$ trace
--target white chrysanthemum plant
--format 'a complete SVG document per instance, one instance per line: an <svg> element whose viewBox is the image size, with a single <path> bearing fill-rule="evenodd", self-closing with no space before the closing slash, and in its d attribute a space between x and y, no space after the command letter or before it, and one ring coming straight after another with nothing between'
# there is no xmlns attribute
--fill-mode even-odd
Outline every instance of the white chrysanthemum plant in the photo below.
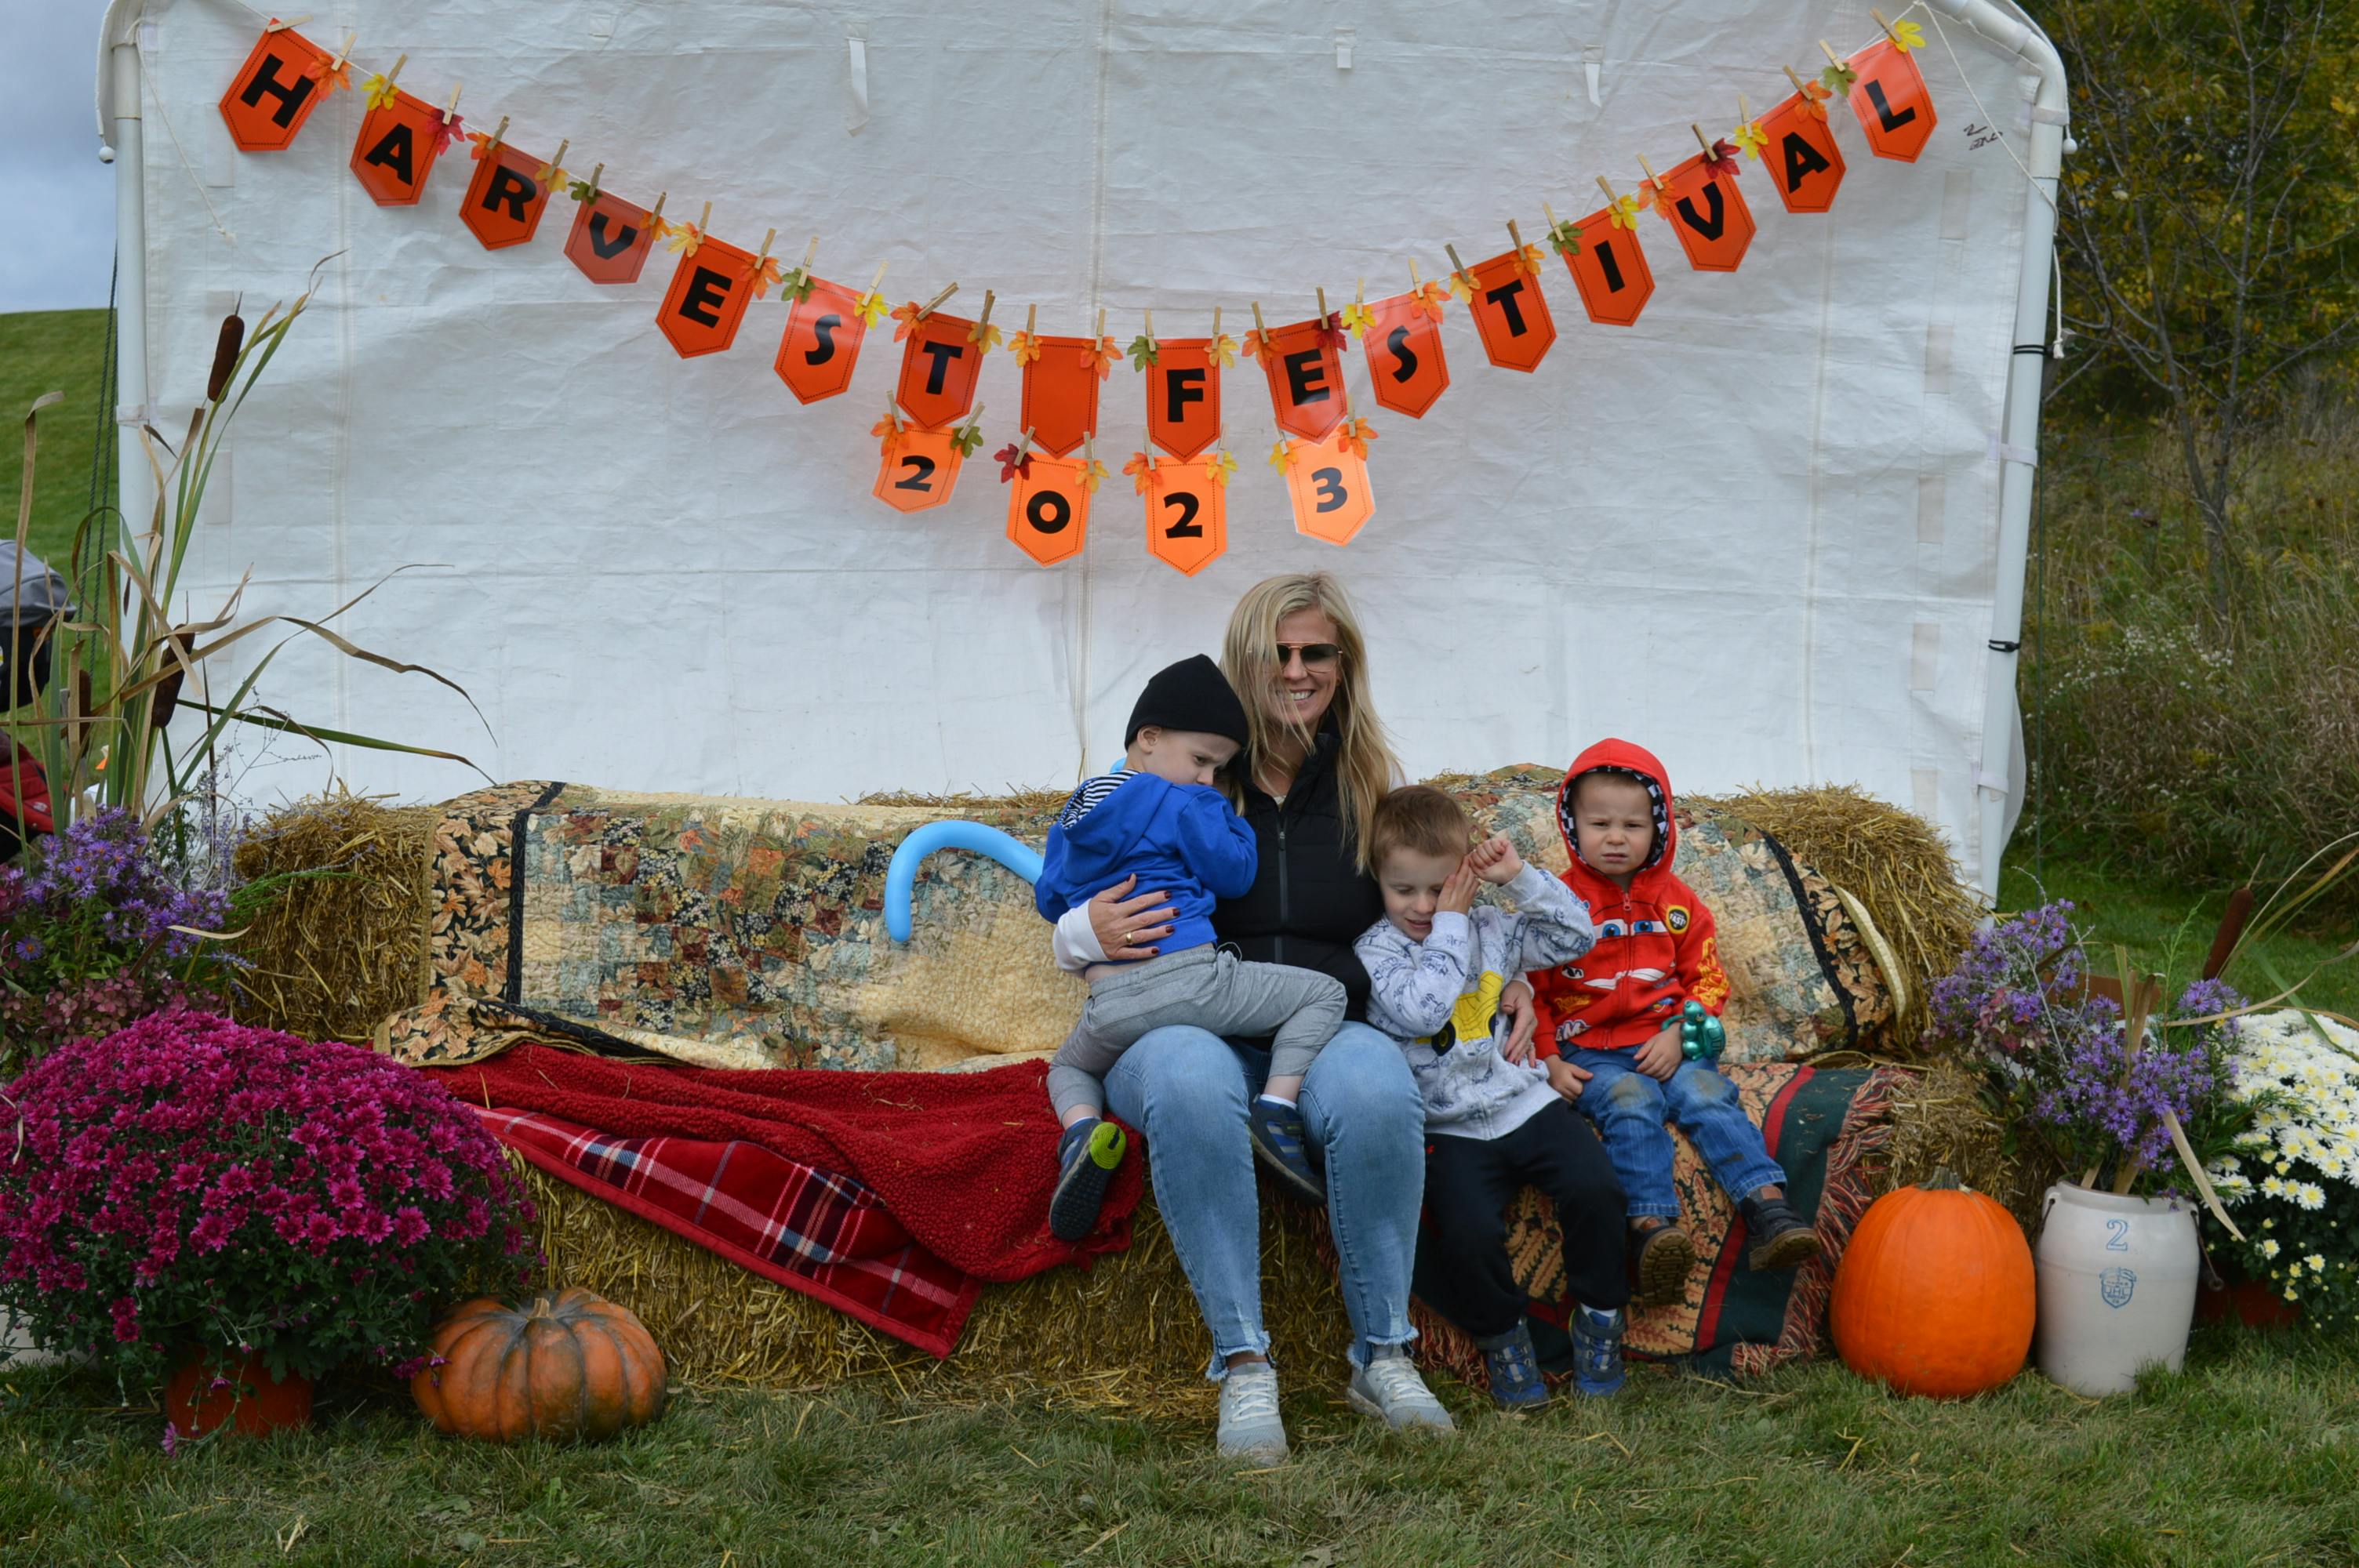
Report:
<svg viewBox="0 0 2359 1568"><path fill-rule="evenodd" d="M2246 1239L2230 1245L2249 1278L2266 1283L2315 1324L2359 1320L2359 1031L2330 1018L2289 1009L2245 1017L2232 1061L2233 1096L2256 1109L2255 1124L2235 1138L2236 1152L2212 1161L2208 1173L2222 1203L2233 1211Z"/></svg>

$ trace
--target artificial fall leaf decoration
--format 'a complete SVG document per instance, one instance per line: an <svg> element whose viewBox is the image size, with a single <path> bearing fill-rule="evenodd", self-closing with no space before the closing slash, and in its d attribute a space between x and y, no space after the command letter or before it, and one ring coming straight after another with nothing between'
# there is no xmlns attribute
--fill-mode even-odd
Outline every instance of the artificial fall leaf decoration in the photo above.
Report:
<svg viewBox="0 0 2359 1568"><path fill-rule="evenodd" d="M365 102L370 110L390 108L397 99L398 92L390 80L382 74L373 74L365 80L363 89Z"/></svg>
<svg viewBox="0 0 2359 1568"><path fill-rule="evenodd" d="M1911 20L1902 19L1893 23L1889 30L1892 40L1897 49L1905 54L1925 46L1926 38L1920 27Z"/></svg>
<svg viewBox="0 0 2359 1568"><path fill-rule="evenodd" d="M439 119L434 128L433 138L435 149L438 155L448 150L453 140L463 133L463 117L451 113L447 118Z"/></svg>
<svg viewBox="0 0 2359 1568"><path fill-rule="evenodd" d="M1099 379L1103 381L1109 377L1113 365L1120 361L1124 354L1113 337L1100 337L1082 350L1082 364L1084 368L1093 367Z"/></svg>
<svg viewBox="0 0 2359 1568"><path fill-rule="evenodd" d="M1123 472L1133 477L1136 493L1145 494L1153 488L1155 481L1153 460L1147 452L1141 450L1133 452L1131 459L1124 465Z"/></svg>
<svg viewBox="0 0 2359 1568"><path fill-rule="evenodd" d="M1272 448L1267 460L1271 465L1282 474L1291 469L1294 459L1291 443L1282 438Z"/></svg>
<svg viewBox="0 0 2359 1568"><path fill-rule="evenodd" d="M658 212L649 214L646 222L646 227L652 239L658 241L667 239L679 225L664 218Z"/></svg>
<svg viewBox="0 0 2359 1568"><path fill-rule="evenodd" d="M1451 292L1438 281L1427 280L1412 291L1409 297L1413 308L1422 311L1437 321L1443 318Z"/></svg>
<svg viewBox="0 0 2359 1568"><path fill-rule="evenodd" d="M1832 95L1831 90L1819 81L1815 80L1802 84L1800 111L1822 124L1829 118L1825 105Z"/></svg>
<svg viewBox="0 0 2359 1568"><path fill-rule="evenodd" d="M1675 217L1675 206L1667 185L1649 180L1640 185L1640 200L1661 218L1671 222Z"/></svg>
<svg viewBox="0 0 2359 1568"><path fill-rule="evenodd" d="M1819 80L1831 92L1848 92L1857 79L1857 72L1846 63L1832 62L1819 73Z"/></svg>
<svg viewBox="0 0 2359 1568"><path fill-rule="evenodd" d="M815 288L817 280L806 268L799 266L781 274L777 280L782 300L798 304L807 301Z"/></svg>
<svg viewBox="0 0 2359 1568"><path fill-rule="evenodd" d="M984 438L979 420L971 420L954 430L951 438L952 443L962 458L971 457L979 447Z"/></svg>
<svg viewBox="0 0 2359 1568"><path fill-rule="evenodd" d="M1346 338L1340 313L1331 312L1318 323L1318 338L1321 347L1341 350L1345 346Z"/></svg>
<svg viewBox="0 0 2359 1568"><path fill-rule="evenodd" d="M1450 295L1462 302L1471 302L1474 290L1472 282L1462 270L1451 274L1447 286Z"/></svg>
<svg viewBox="0 0 2359 1568"><path fill-rule="evenodd" d="M1142 332L1134 339L1126 351L1134 364L1135 370L1140 372L1158 362L1159 354L1159 346L1156 340Z"/></svg>
<svg viewBox="0 0 2359 1568"><path fill-rule="evenodd" d="M1517 268L1527 276L1536 279L1539 276L1544 253L1541 245L1532 243L1522 246L1517 255Z"/></svg>
<svg viewBox="0 0 2359 1568"><path fill-rule="evenodd" d="M765 297L769 287L781 281L783 275L779 262L774 257L763 255L741 269L741 276L753 280L755 298Z"/></svg>
<svg viewBox="0 0 2359 1568"><path fill-rule="evenodd" d="M1345 308L1340 315L1344 327L1354 336L1362 338L1375 326L1375 321L1372 310L1362 301L1355 300L1353 304Z"/></svg>
<svg viewBox="0 0 2359 1568"><path fill-rule="evenodd" d="M1609 219L1614 227L1625 230L1636 230L1637 214L1646 210L1648 203L1643 196L1633 194L1615 198L1609 210Z"/></svg>
<svg viewBox="0 0 2359 1568"><path fill-rule="evenodd" d="M1268 334L1264 330L1257 329L1245 333L1243 341L1244 351L1250 357L1259 360L1266 360L1274 351L1274 345L1270 342Z"/></svg>
<svg viewBox="0 0 2359 1568"><path fill-rule="evenodd" d="M1758 159L1767 139L1765 132L1757 121L1749 121L1737 125L1732 135L1734 143L1741 149L1744 155Z"/></svg>
<svg viewBox="0 0 2359 1568"><path fill-rule="evenodd" d="M577 179L571 182L568 188L568 192L571 199L579 202L594 202L601 193L595 182Z"/></svg>
<svg viewBox="0 0 2359 1568"><path fill-rule="evenodd" d="M1032 460L1031 454L1019 449L1016 443L1011 442L994 454L994 460L1002 464L1001 480L1003 483L1009 482L1018 476L1028 477Z"/></svg>
<svg viewBox="0 0 2359 1568"><path fill-rule="evenodd" d="M669 225L669 231L666 243L669 249L679 254L684 258L692 257L699 250L706 236L695 224L684 222Z"/></svg>
<svg viewBox="0 0 2359 1568"><path fill-rule="evenodd" d="M978 321L969 330L968 341L972 344L977 345L982 352L986 353L1001 343L1003 336L999 328L987 322Z"/></svg>
<svg viewBox="0 0 2359 1568"><path fill-rule="evenodd" d="M889 412L872 427L871 435L882 438L882 451L888 456L898 450L905 439L902 423L897 416Z"/></svg>
<svg viewBox="0 0 2359 1568"><path fill-rule="evenodd" d="M1715 174L1725 174L1734 178L1741 171L1739 146L1725 137L1714 142L1711 149L1712 156L1707 162Z"/></svg>
<svg viewBox="0 0 2359 1568"><path fill-rule="evenodd" d="M1570 220L1559 220L1549 229L1549 242L1560 255L1570 258L1579 254L1581 247L1581 237L1579 228Z"/></svg>
<svg viewBox="0 0 2359 1568"><path fill-rule="evenodd" d="M543 190L551 190L565 183L569 177L567 171L552 162L538 169L534 177L536 181Z"/></svg>
<svg viewBox="0 0 2359 1568"><path fill-rule="evenodd" d="M1215 483L1225 486L1238 466L1235 458L1224 451L1215 451L1206 461L1207 476Z"/></svg>
<svg viewBox="0 0 2359 1568"><path fill-rule="evenodd" d="M864 327L874 329L888 315L888 308L882 295L873 290L861 295L853 307L863 320Z"/></svg>
<svg viewBox="0 0 2359 1568"><path fill-rule="evenodd" d="M470 155L472 160L480 161L493 154L500 144L488 135L478 132L470 132L467 139L473 144Z"/></svg>
<svg viewBox="0 0 2359 1568"><path fill-rule="evenodd" d="M916 301L910 300L891 311L891 317L897 324L894 335L894 341L902 341L917 330L919 324L919 308Z"/></svg>
<svg viewBox="0 0 2359 1568"><path fill-rule="evenodd" d="M1083 464L1079 478L1085 492L1093 494L1100 485L1108 476L1108 471L1104 465L1093 459L1086 459Z"/></svg>
<svg viewBox="0 0 2359 1568"><path fill-rule="evenodd" d="M1367 444L1379 437L1365 418L1352 417L1345 420L1338 431L1338 445L1341 449L1364 460L1367 455Z"/></svg>
<svg viewBox="0 0 2359 1568"><path fill-rule="evenodd" d="M323 100L339 90L350 88L350 61L340 58L334 59L316 59L305 68L305 75L319 83Z"/></svg>
<svg viewBox="0 0 2359 1568"><path fill-rule="evenodd" d="M1216 334L1211 340L1206 350L1208 360L1221 366L1226 367L1234 365L1238 346L1236 341L1225 334Z"/></svg>
<svg viewBox="0 0 2359 1568"><path fill-rule="evenodd" d="M1027 331L1019 330L1007 338L1006 346L1020 365L1027 365L1038 360L1041 351L1038 335Z"/></svg>

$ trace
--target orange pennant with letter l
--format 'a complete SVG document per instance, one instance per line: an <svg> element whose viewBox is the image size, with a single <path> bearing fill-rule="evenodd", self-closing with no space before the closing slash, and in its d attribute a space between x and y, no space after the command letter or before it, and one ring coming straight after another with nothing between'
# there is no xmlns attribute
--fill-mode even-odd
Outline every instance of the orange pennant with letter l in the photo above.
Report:
<svg viewBox="0 0 2359 1568"><path fill-rule="evenodd" d="M1926 82L1912 58L1886 38L1853 56L1848 64L1857 73L1848 96L1875 156L1909 162L1918 160L1936 127L1937 118Z"/></svg>
<svg viewBox="0 0 2359 1568"><path fill-rule="evenodd" d="M658 228L647 211L603 191L593 200L577 202L575 218L565 246L566 256L595 285L636 283L652 249Z"/></svg>
<svg viewBox="0 0 2359 1568"><path fill-rule="evenodd" d="M1193 577L1225 552L1225 483L1213 477L1210 460L1177 461L1166 460L1156 463L1143 495L1148 553L1187 576Z"/></svg>
<svg viewBox="0 0 2359 1568"><path fill-rule="evenodd" d="M970 341L973 320L935 312L908 326L904 354L896 399L919 427L940 429L965 416L971 408L984 355L983 346Z"/></svg>
<svg viewBox="0 0 2359 1568"><path fill-rule="evenodd" d="M245 152L277 151L288 146L324 96L320 77L333 57L289 28L264 32L219 103L234 146Z"/></svg>
<svg viewBox="0 0 2359 1568"><path fill-rule="evenodd" d="M849 386L867 327L859 308L857 292L831 281L814 278L809 296L791 304L774 369L800 402L807 404L842 393Z"/></svg>
<svg viewBox="0 0 2359 1568"><path fill-rule="evenodd" d="M735 246L704 236L691 249L684 250L658 315L659 330L683 359L727 351L732 344L753 293L754 255Z"/></svg>
<svg viewBox="0 0 2359 1568"><path fill-rule="evenodd" d="M475 172L462 204L462 221L487 249L508 248L532 240L551 193L536 178L548 163L522 153L503 141L490 153L477 157Z"/></svg>
<svg viewBox="0 0 2359 1568"><path fill-rule="evenodd" d="M1630 326L1636 322L1654 291L1654 281L1635 228L1615 223L1615 209L1604 207L1578 221L1579 248L1565 258L1589 319L1598 324Z"/></svg>
<svg viewBox="0 0 2359 1568"><path fill-rule="evenodd" d="M364 114L351 160L351 168L374 201L380 206L417 205L440 150L441 112L408 92L396 88L392 103Z"/></svg>
<svg viewBox="0 0 2359 1568"><path fill-rule="evenodd" d="M1757 122L1767 140L1762 161L1786 210L1794 213L1822 213L1831 210L1847 168L1822 107L1797 92L1774 107Z"/></svg>
<svg viewBox="0 0 2359 1568"><path fill-rule="evenodd" d="M1490 361L1495 365L1525 372L1535 370L1557 339L1551 315L1538 284L1537 268L1528 266L1525 251L1511 250L1468 267L1473 292L1467 303Z"/></svg>
<svg viewBox="0 0 2359 1568"><path fill-rule="evenodd" d="M1148 437L1156 447L1182 461L1199 456L1218 439L1222 425L1222 367L1213 354L1211 339L1159 339L1157 358L1142 373L1147 388Z"/></svg>
<svg viewBox="0 0 2359 1568"><path fill-rule="evenodd" d="M1756 232L1756 224L1739 186L1732 157L1708 161L1701 152L1679 164L1665 177L1669 222L1691 265L1696 270L1731 272L1737 270Z"/></svg>
<svg viewBox="0 0 2359 1568"><path fill-rule="evenodd" d="M1041 336L1036 339L1039 353L1022 366L1022 426L1031 431L1036 448L1059 457L1069 455L1096 432L1101 376L1095 338Z"/></svg>
<svg viewBox="0 0 2359 1568"><path fill-rule="evenodd" d="M1373 514L1373 496L1364 455L1349 449L1350 427L1343 427L1321 441L1294 441L1288 443L1287 480L1298 533L1340 546L1349 544Z"/></svg>
<svg viewBox="0 0 2359 1568"><path fill-rule="evenodd" d="M887 439L873 493L887 504L907 514L939 506L951 497L962 466L963 454L952 430L923 430L912 427Z"/></svg>
<svg viewBox="0 0 2359 1568"><path fill-rule="evenodd" d="M1084 547L1091 492L1082 481L1084 465L1079 460L1049 458L1036 453L1029 458L1028 470L1012 479L1006 535L1040 566L1053 566L1080 554Z"/></svg>
<svg viewBox="0 0 2359 1568"><path fill-rule="evenodd" d="M1375 321L1362 341L1375 399L1383 406L1419 418L1451 384L1438 318L1428 309L1424 296L1409 292L1375 302L1366 307Z"/></svg>
<svg viewBox="0 0 2359 1568"><path fill-rule="evenodd" d="M1341 355L1342 330L1314 319L1268 330L1259 356L1266 375L1276 423L1282 432L1313 441L1326 437L1344 419Z"/></svg>

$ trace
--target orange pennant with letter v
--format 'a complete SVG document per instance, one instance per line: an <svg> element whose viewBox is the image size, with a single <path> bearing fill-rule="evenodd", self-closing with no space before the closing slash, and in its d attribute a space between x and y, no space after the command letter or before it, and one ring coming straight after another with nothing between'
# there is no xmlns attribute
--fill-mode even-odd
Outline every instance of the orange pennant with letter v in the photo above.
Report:
<svg viewBox="0 0 2359 1568"><path fill-rule="evenodd" d="M577 202L576 216L565 246L565 254L591 282L603 285L636 283L655 242L657 225L647 211L603 191L593 200Z"/></svg>
<svg viewBox="0 0 2359 1568"><path fill-rule="evenodd" d="M1675 167L1665 178L1669 222L1691 265L1695 270L1734 272L1738 268L1755 233L1756 225L1739 186L1732 157L1708 161L1701 152Z"/></svg>

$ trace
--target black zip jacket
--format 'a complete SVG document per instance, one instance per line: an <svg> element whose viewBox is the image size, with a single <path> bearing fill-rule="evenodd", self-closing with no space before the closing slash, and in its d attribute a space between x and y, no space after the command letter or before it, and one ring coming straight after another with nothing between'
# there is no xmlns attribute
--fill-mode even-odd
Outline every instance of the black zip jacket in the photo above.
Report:
<svg viewBox="0 0 2359 1568"><path fill-rule="evenodd" d="M1257 838L1259 868L1252 887L1242 898L1218 902L1212 919L1220 941L1234 944L1246 960L1293 965L1326 973L1343 984L1348 993L1348 1019L1363 1022L1371 980L1353 947L1357 938L1384 915L1382 897L1374 877L1360 871L1340 800L1335 758L1341 740L1333 730L1321 730L1282 804L1247 782L1241 812Z"/></svg>

